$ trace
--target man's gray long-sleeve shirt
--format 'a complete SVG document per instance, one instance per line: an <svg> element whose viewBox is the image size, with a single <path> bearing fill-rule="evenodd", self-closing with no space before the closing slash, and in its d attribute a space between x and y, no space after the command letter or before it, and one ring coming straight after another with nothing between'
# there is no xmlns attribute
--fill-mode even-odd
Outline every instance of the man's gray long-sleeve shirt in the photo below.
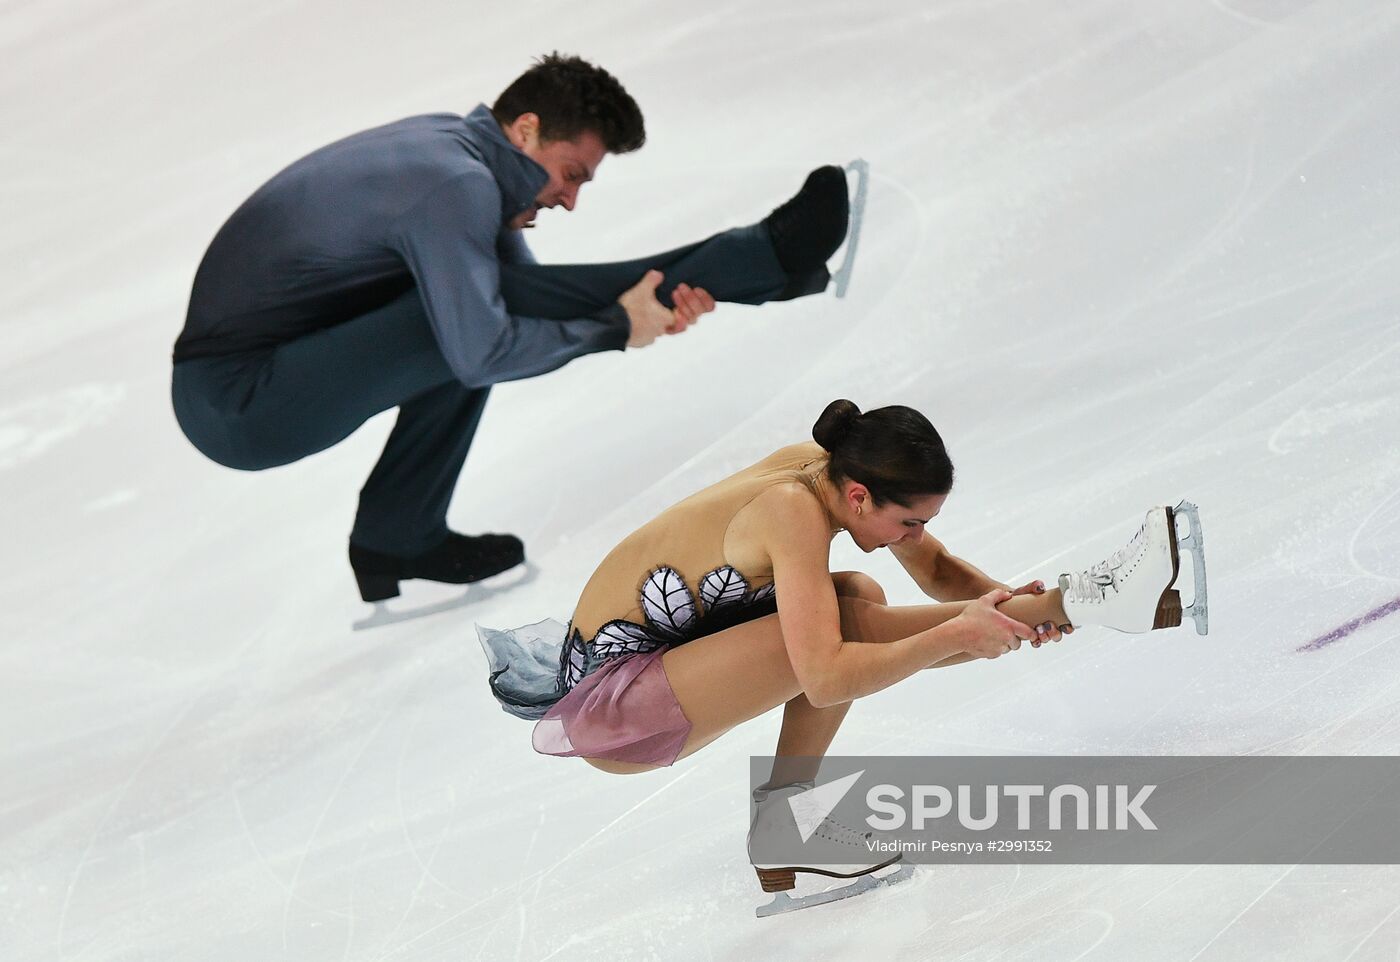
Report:
<svg viewBox="0 0 1400 962"><path fill-rule="evenodd" d="M510 316L499 292L500 262L534 262L519 232L504 228L510 218L530 207L549 175L510 143L483 104L465 117L448 114L413 117L360 133L317 150L276 175L241 205L215 236L196 274L185 327L174 347L174 361L264 349L353 319L416 287L440 350L457 379L471 387L546 373L585 353L624 348L630 329L624 313L614 305L594 317L562 321Z"/></svg>

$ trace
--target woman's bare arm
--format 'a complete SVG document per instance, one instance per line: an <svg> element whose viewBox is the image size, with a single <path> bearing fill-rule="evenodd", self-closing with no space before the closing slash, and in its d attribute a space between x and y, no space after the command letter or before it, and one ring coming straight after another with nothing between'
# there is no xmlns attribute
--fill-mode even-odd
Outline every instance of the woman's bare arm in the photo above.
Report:
<svg viewBox="0 0 1400 962"><path fill-rule="evenodd" d="M992 578L970 563L948 551L941 541L926 532L918 541L890 545L890 550L924 593L935 600L946 602L968 600L979 597L995 588L1008 586Z"/></svg>
<svg viewBox="0 0 1400 962"><path fill-rule="evenodd" d="M1028 635L1029 629L995 611L991 606L976 619L956 619L885 644L852 644L842 637L840 613L829 569L829 536L827 516L817 501L800 484L771 488L752 503L752 534L760 540L773 565L780 625L793 670L809 700L816 707L838 704L879 691L921 670L973 649L982 657L991 644L989 637L999 631L996 647L1000 651L1001 635L1014 639L1016 630Z"/></svg>

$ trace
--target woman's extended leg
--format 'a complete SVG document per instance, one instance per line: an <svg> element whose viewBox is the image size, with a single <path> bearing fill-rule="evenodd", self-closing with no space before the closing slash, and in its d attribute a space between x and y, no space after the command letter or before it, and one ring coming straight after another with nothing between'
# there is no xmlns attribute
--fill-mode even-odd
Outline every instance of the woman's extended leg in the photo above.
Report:
<svg viewBox="0 0 1400 962"><path fill-rule="evenodd" d="M668 680L693 728L679 757L688 756L736 725L800 697L806 701L790 663L776 614L676 647L662 657ZM943 623L957 616L969 602L908 606L888 606L859 595L838 596L843 636L848 642L879 643L892 642ZM779 754L788 754L787 748L805 752L818 743L829 744L841 716L820 714L827 709L804 711L800 705L785 717L786 745L780 738ZM1002 612L1027 624L1066 623L1057 589L1041 595L1017 595L998 607ZM970 660L965 655L956 655L937 663L940 668Z"/></svg>
<svg viewBox="0 0 1400 962"><path fill-rule="evenodd" d="M841 610L843 637L849 640L879 643L892 642L935 626L957 615L969 602L905 606L889 606L873 603L867 598L854 598L841 601ZM1057 588L1048 590L1043 595L1018 595L997 606L999 611L1032 627L1049 623L1061 626L1070 624L1063 607L1060 592ZM946 667L975 660L966 654L956 654L928 667Z"/></svg>

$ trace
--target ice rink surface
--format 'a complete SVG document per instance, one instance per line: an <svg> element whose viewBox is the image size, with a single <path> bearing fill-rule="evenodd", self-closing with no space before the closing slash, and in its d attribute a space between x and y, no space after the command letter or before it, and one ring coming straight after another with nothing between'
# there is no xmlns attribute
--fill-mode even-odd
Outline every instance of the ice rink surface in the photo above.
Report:
<svg viewBox="0 0 1400 962"><path fill-rule="evenodd" d="M1400 869L1391 866L933 867L899 888L773 920L752 918L761 894L745 856L748 756L773 750L778 713L750 723L673 769L623 779L530 751L529 729L490 698L474 628L567 617L592 567L619 538L668 503L798 438L831 398L920 407L947 438L960 480L933 533L993 575L1015 583L1096 561L1131 534L1147 506L1189 497L1202 507L1212 579L1212 634L1081 632L1062 645L916 677L856 704L833 750L843 754L1391 754L1400 749L1400 611L1309 647L1400 595L1400 4L1271 0L713 4L201 2L73 0L0 7L0 331L0 612L0 957L8 962L130 960L804 959L1074 960L1396 959L1400 954ZM867 157L875 173L852 293L751 309L724 305L692 331L643 351L599 355L495 392L450 514L457 529L518 531L540 570L535 580L495 593L410 584L399 607L441 606L439 614L368 631L343 552L358 490L392 422L382 415L338 448L283 469L244 475L205 462L179 434L168 404L169 357L197 261L222 220L263 180L303 153L350 132L414 113L470 110L550 48L581 53L616 72L646 111L650 142L639 154L607 160L575 213L545 212L530 239L543 261L635 257L763 216L815 164ZM832 563L874 573L897 604L921 598L887 552L866 556L839 539Z"/></svg>

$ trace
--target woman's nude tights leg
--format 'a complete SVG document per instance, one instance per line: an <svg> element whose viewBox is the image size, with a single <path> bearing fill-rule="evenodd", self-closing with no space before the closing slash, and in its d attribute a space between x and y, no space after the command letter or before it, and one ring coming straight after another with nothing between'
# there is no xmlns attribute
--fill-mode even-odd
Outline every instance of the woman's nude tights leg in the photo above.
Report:
<svg viewBox="0 0 1400 962"><path fill-rule="evenodd" d="M776 615L770 615L676 647L662 656L666 674L692 729L679 757L692 754L734 726L784 704L784 719L775 756L791 760L776 763L772 785L813 777L817 761L829 746L849 707L849 703L821 709L811 706L793 672ZM955 618L969 602L906 606L885 606L879 585L866 575L852 572L834 574L845 641L879 643L898 640ZM1017 595L998 607L1002 612L1032 626L1049 621L1059 624L1065 621L1057 589L1041 595ZM622 773L648 770L652 766L589 759L600 770ZM945 667L970 659L957 654L930 667Z"/></svg>

